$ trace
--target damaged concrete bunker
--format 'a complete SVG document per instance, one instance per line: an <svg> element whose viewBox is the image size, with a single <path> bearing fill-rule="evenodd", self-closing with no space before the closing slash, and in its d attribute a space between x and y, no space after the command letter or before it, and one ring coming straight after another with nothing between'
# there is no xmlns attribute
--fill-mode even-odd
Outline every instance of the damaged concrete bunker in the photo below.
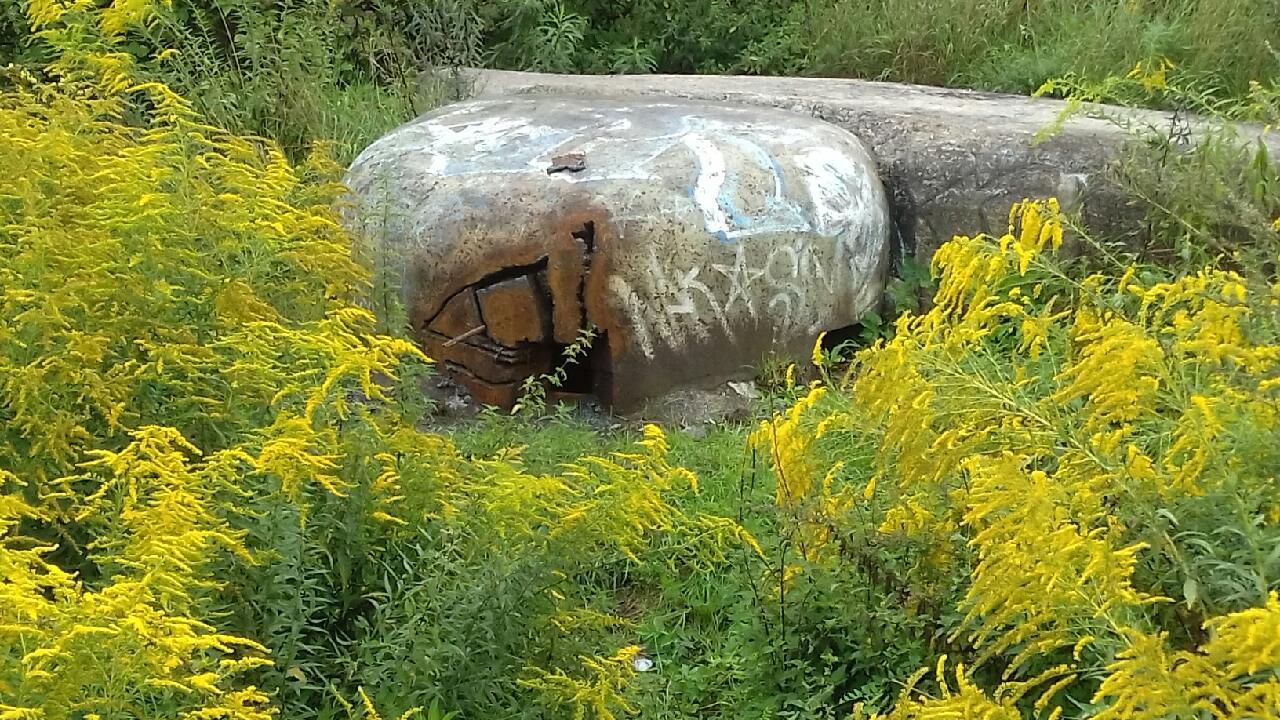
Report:
<svg viewBox="0 0 1280 720"><path fill-rule="evenodd" d="M525 379L550 372L586 327L596 332L590 351L565 379L564 391L594 395L606 406L624 413L674 389L706 386L749 376L766 356L806 359L818 332L855 325L883 296L890 226L886 197L871 156L855 135L822 121L778 110L676 101L526 96L455 104L428 114L376 141L355 160L345 180L359 201L352 222L377 244L376 252L399 285L412 327L428 353L484 403L510 407Z"/></svg>

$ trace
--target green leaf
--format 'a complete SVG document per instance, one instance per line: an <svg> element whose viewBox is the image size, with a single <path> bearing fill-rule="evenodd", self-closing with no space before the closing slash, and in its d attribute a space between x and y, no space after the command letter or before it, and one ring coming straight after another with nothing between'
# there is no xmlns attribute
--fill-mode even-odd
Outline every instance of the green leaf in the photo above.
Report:
<svg viewBox="0 0 1280 720"><path fill-rule="evenodd" d="M1183 586L1183 594L1188 608L1193 607L1199 597L1198 593L1199 589L1197 581L1192 577L1188 576L1184 581Z"/></svg>

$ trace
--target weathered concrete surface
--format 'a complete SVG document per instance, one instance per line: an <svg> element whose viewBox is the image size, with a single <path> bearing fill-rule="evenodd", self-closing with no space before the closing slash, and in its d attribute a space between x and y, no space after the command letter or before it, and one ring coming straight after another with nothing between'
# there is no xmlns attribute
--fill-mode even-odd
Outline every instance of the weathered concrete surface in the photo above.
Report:
<svg viewBox="0 0 1280 720"><path fill-rule="evenodd" d="M766 354L805 358L818 332L854 325L882 296L890 236L888 202L871 157L855 136L830 124L778 110L674 101L618 100L543 97L482 100L449 106L400 128L362 152L346 178L383 240L384 261L403 266L403 291L411 321L429 352L461 378L482 402L509 405L524 378L552 369L559 353L588 324L602 331L589 360L591 376L574 388L592 392L608 405L623 412L670 389L719 383L749 374Z"/></svg>
<svg viewBox="0 0 1280 720"><path fill-rule="evenodd" d="M1086 228L1113 236L1137 231L1138 212L1106 177L1105 167L1129 136L1107 120L1082 117L1068 121L1057 134L1039 145L1032 142L1040 131L1052 125L1065 104L1058 100L890 83L849 80L706 76L569 76L497 71L467 71L467 80L478 97L527 96L570 93L585 97L672 97L783 108L823 119L852 131L862 139L880 165L881 177L890 195L897 240L907 252L926 257L953 235L1004 232L1009 206L1024 197L1056 196L1068 206L1080 209ZM1136 122L1167 130L1174 125L1172 114L1108 108ZM1274 133L1267 138L1273 157L1280 157L1280 139ZM1243 127L1245 137L1258 137L1261 128Z"/></svg>

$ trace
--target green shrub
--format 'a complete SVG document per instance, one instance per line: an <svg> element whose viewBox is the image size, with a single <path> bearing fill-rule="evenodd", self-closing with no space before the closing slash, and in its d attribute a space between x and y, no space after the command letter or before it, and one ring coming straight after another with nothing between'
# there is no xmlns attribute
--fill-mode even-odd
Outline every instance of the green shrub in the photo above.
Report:
<svg viewBox="0 0 1280 720"><path fill-rule="evenodd" d="M1168 266L1197 267L1221 262L1241 273L1263 281L1274 271L1280 240L1280 181L1277 163L1268 143L1274 144L1273 128L1280 122L1280 85L1273 80L1252 84L1245 98L1225 102L1200 83L1198 77L1166 61L1137 64L1128 74L1095 82L1076 76L1050 80L1040 90L1068 97L1066 115L1088 112L1114 123L1127 132L1131 140L1108 171L1146 214L1142 237L1121 239L1119 251L1139 249L1141 259L1158 261ZM1165 104L1197 112L1196 118L1175 114L1172 122L1154 126L1133 120L1127 113L1093 105L1100 102L1119 104Z"/></svg>
<svg viewBox="0 0 1280 720"><path fill-rule="evenodd" d="M371 22L356 3L301 0L265 4L246 0L179 0L160 10L138 37L143 43L140 55L147 70L157 79L179 89L209 121L235 132L253 134L273 139L293 158L303 157L313 140L338 141L336 151L343 162L381 135L417 111L416 69L410 67L405 41L393 23ZM161 61L148 61L168 49L176 49Z"/></svg>

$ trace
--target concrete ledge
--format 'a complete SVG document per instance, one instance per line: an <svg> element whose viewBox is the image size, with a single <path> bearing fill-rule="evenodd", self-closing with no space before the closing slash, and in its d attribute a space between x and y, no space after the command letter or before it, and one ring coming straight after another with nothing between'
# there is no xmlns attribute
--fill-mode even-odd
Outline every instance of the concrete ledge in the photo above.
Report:
<svg viewBox="0 0 1280 720"><path fill-rule="evenodd" d="M463 78L479 97L570 93L585 98L611 96L664 96L775 107L817 117L850 130L864 140L876 158L890 196L899 250L925 255L956 234L997 233L1005 230L1009 205L1025 197L1057 196L1068 208L1079 209L1084 226L1101 235L1122 236L1137 233L1138 211L1106 177L1107 166L1131 136L1109 121L1084 117L1072 119L1044 143L1035 144L1036 134L1053 124L1064 102L1011 95L855 80L729 76L574 76L467 69ZM1135 122L1166 130L1175 120L1169 113L1109 108ZM1280 139L1273 134L1266 139L1276 158L1280 156ZM1241 126L1245 137L1262 137L1261 127ZM1193 136L1207 125L1192 121Z"/></svg>

